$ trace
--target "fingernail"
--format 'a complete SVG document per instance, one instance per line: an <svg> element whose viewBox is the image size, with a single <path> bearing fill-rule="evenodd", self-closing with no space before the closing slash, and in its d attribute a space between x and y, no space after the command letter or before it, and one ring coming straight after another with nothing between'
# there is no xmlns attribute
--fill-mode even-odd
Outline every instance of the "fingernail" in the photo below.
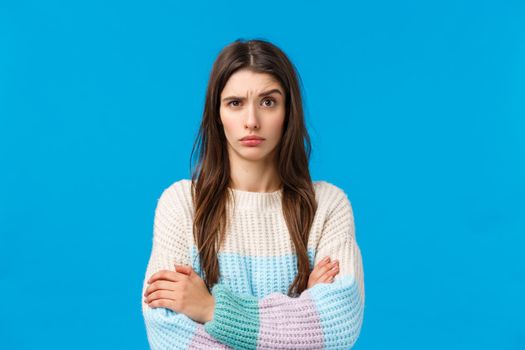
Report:
<svg viewBox="0 0 525 350"><path fill-rule="evenodd" d="M325 261L329 261L330 257L326 257L322 260Z"/></svg>

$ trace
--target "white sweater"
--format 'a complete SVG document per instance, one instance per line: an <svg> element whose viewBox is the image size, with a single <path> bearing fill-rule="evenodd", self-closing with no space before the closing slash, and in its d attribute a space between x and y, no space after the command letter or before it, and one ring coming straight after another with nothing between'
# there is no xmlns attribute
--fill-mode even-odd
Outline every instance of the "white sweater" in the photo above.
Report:
<svg viewBox="0 0 525 350"><path fill-rule="evenodd" d="M287 297L287 292L297 273L297 259L281 208L282 190L267 193L233 190L236 205L229 213L231 221L224 244L218 253L220 278L212 290L216 305L213 319L205 324L197 323L186 316L165 308L151 308L142 301L142 309L149 342L152 349L348 349L356 342L362 326L365 300L364 276L361 252L357 243L352 206L345 192L327 181L313 181L318 205L307 246L311 269L326 256L339 260L339 272L333 282L317 284L296 297ZM182 179L170 185L160 196L155 212L151 255L146 270L143 286L144 294L147 279L155 272L166 269L174 270L174 264L189 265L203 278L192 232L193 211L190 179Z"/></svg>

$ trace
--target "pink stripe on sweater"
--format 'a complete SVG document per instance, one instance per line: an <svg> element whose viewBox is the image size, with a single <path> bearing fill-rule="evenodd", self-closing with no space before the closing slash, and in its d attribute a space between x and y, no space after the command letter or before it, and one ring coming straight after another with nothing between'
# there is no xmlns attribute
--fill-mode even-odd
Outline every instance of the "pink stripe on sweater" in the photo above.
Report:
<svg viewBox="0 0 525 350"><path fill-rule="evenodd" d="M222 343L218 341L205 331L203 325L199 323L196 327L195 333L190 342L187 349L192 350L197 349L201 350L204 349L222 349L220 350L232 349L231 347L227 346Z"/></svg>
<svg viewBox="0 0 525 350"><path fill-rule="evenodd" d="M261 300L259 304L260 317L260 324L257 349L318 349L323 348L323 333L320 321L320 317L312 300L308 291L304 291L298 298L293 298L294 303L290 303L290 297L279 293L273 293Z"/></svg>

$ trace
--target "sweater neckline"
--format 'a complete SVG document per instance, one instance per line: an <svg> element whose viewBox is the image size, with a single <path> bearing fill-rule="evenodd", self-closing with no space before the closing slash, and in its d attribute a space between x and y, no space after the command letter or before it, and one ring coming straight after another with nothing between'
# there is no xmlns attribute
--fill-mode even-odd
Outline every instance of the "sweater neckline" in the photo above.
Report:
<svg viewBox="0 0 525 350"><path fill-rule="evenodd" d="M281 188L275 191L269 192L258 192L241 190L229 187L233 195L235 208L236 211L248 210L252 210L263 211L270 210L281 209L282 203L281 205L283 189Z"/></svg>

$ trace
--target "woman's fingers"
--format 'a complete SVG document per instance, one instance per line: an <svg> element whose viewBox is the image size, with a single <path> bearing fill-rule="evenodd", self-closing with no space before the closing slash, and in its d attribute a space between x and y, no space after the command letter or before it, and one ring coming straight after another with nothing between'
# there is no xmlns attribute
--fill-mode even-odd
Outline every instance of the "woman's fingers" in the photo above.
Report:
<svg viewBox="0 0 525 350"><path fill-rule="evenodd" d="M339 271L339 268L337 264L333 265L329 268L323 271L322 275L318 278L323 281L327 281L331 278L335 276Z"/></svg>
<svg viewBox="0 0 525 350"><path fill-rule="evenodd" d="M151 308L158 308L160 307L169 309L173 311L177 312L173 305L174 301L170 299L158 299L148 303L148 306Z"/></svg>
<svg viewBox="0 0 525 350"><path fill-rule="evenodd" d="M148 295L145 299L145 303L150 303L156 300L161 299L171 300L175 300L175 296L176 294L174 291L170 290L156 290Z"/></svg>
<svg viewBox="0 0 525 350"><path fill-rule="evenodd" d="M330 257L327 257L323 259L319 262L318 263L316 266L316 267L320 267L325 265L326 264L330 262Z"/></svg>
<svg viewBox="0 0 525 350"><path fill-rule="evenodd" d="M318 283L328 283L332 282L334 277L326 274L327 275L323 275L317 282Z"/></svg>
<svg viewBox="0 0 525 350"><path fill-rule="evenodd" d="M167 280L171 281L176 282L188 277L186 274L174 271L168 270L162 270L155 273L148 279L148 283L151 284L156 281L159 280Z"/></svg>
<svg viewBox="0 0 525 350"><path fill-rule="evenodd" d="M332 268L337 267L338 267L338 262L337 260L331 263L327 264L326 264L319 268L318 275L316 276L320 277L330 271Z"/></svg>
<svg viewBox="0 0 525 350"><path fill-rule="evenodd" d="M174 290L176 285L176 283L171 281L163 280L157 280L148 286L145 291L144 296L146 297L151 293L157 290L163 290L161 289L168 290Z"/></svg>
<svg viewBox="0 0 525 350"><path fill-rule="evenodd" d="M324 270L322 269L324 268L330 264L330 257L326 257L326 258L320 261L314 268L311 274L312 276L313 274L314 278L320 277L323 273Z"/></svg>
<svg viewBox="0 0 525 350"><path fill-rule="evenodd" d="M332 274L326 274L321 277L316 283L330 283L334 281L336 273Z"/></svg>
<svg viewBox="0 0 525 350"><path fill-rule="evenodd" d="M331 282L339 272L339 268L337 266L329 270L320 277L319 280L321 282Z"/></svg>
<svg viewBox="0 0 525 350"><path fill-rule="evenodd" d="M332 281L334 276L339 272L338 261L336 260L330 264L330 260L329 256L327 260L324 259L319 262L311 273L309 280L309 285L311 286L317 283L328 283Z"/></svg>

